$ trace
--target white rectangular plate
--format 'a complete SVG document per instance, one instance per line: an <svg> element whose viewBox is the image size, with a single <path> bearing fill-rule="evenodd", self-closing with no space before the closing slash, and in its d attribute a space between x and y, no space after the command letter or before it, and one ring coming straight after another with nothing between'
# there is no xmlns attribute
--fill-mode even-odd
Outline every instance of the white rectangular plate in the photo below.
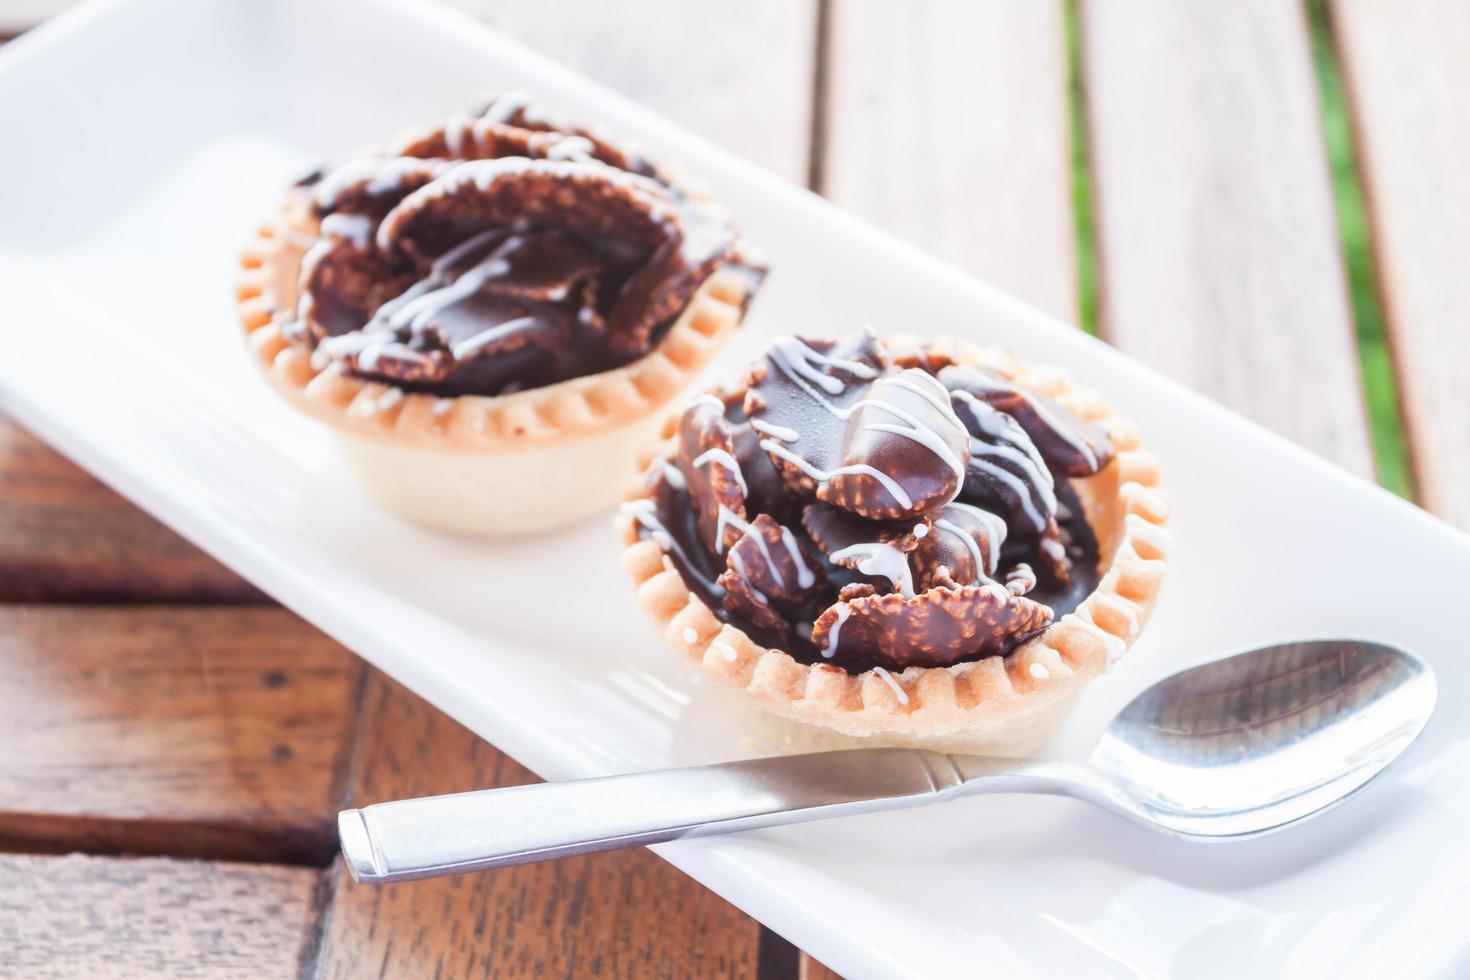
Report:
<svg viewBox="0 0 1470 980"><path fill-rule="evenodd" d="M0 292L4 305L0 390L5 410L310 620L545 777L559 779L747 755L739 713L709 686L700 687L642 618L620 570L608 519L538 539L489 544L426 533L378 513L346 477L321 427L288 409L256 375L242 347L231 296L235 253L299 166L459 110L488 88L522 86L570 112L633 136L709 181L775 269L741 337L716 368L728 375L777 332L850 332L868 321L886 329L953 333L1009 345L1033 360L1065 364L1139 422L1164 462L1176 507L1174 556L1156 621L1118 670L1094 684L1052 751L1080 754L1115 708L1158 675L1236 647L1287 637L1352 634L1399 643L1429 659L1440 677L1442 709L1404 764L1350 805L1292 833L1213 848L1160 839L1069 800L1005 797L660 848L662 855L846 975L1267 975L1380 976L1470 972L1464 929L1470 918L1470 758L1463 617L1470 588L1470 544L1444 525L1161 378L1100 344L940 264L455 14L380 0L121 0L82 8L0 53Z"/></svg>

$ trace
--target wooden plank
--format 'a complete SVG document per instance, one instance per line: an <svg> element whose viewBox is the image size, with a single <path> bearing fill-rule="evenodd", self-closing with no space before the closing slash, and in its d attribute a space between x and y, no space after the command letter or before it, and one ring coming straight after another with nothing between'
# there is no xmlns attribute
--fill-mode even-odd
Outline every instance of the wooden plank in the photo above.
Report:
<svg viewBox="0 0 1470 980"><path fill-rule="evenodd" d="M0 855L0 976L33 978L107 977L116 980L163 977L256 978L296 976L314 921L313 899L320 873L310 869L151 859L126 859L71 856Z"/></svg>
<svg viewBox="0 0 1470 980"><path fill-rule="evenodd" d="M637 849L452 878L382 886L356 884L338 864L331 873L335 884L316 971L322 977L397 976L755 976L759 927L753 920L645 850ZM402 797L534 782L533 775L381 674L374 673L369 682L350 796L356 805Z"/></svg>
<svg viewBox="0 0 1470 980"><path fill-rule="evenodd" d="M832 200L1059 317L1075 322L1077 312L1069 163L1067 69L1062 0L980 0L964 3L942 0L900 4L863 0L835 0L832 8L821 188Z"/></svg>
<svg viewBox="0 0 1470 980"><path fill-rule="evenodd" d="M1470 280L1464 271L1470 255L1470 120L1465 107L1465 92L1470 89L1470 6L1449 0L1427 0L1410 4L1384 4L1369 0L1337 0L1330 9L1356 123L1356 135L1390 337L1398 366L1400 391L1420 498L1426 506L1462 527L1470 528L1470 334L1464 325L1470 316Z"/></svg>
<svg viewBox="0 0 1470 980"><path fill-rule="evenodd" d="M674 0L624 0L618 3L584 2L553 4L535 0L451 0L484 21L784 177L803 183L807 181L817 0L749 0L741 3L697 4Z"/></svg>
<svg viewBox="0 0 1470 980"><path fill-rule="evenodd" d="M117 601L265 602L262 594L17 426L0 417L0 601Z"/></svg>
<svg viewBox="0 0 1470 980"><path fill-rule="evenodd" d="M1371 458L1303 6L1271 0L1087 0L1083 7L1083 53L1101 264L1101 320L1105 336L1116 345L1359 474L1372 475Z"/></svg>
<svg viewBox="0 0 1470 980"><path fill-rule="evenodd" d="M841 976L809 955L803 954L801 959L798 980L841 980Z"/></svg>
<svg viewBox="0 0 1470 980"><path fill-rule="evenodd" d="M268 608L77 608L37 606L0 608L0 796L0 847L12 850L75 850L281 860L325 864L335 851L335 821L363 667L350 654L283 610Z"/></svg>

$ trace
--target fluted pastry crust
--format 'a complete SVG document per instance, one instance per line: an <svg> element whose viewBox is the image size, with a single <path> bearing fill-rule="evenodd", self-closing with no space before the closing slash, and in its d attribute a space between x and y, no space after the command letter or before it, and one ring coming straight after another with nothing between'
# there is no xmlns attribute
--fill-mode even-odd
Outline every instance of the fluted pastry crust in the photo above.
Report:
<svg viewBox="0 0 1470 980"><path fill-rule="evenodd" d="M310 351L286 341L275 319L275 311L293 309L298 298L298 272L304 251L319 234L316 218L288 205L276 220L261 227L241 256L237 298L240 319L255 358L272 384L296 406L339 430L357 437L445 453L491 455L552 446L571 439L604 433L642 420L668 404L716 354L740 322L749 296L749 279L730 269L721 269L704 282L659 343L647 355L620 367L535 388L496 396L463 395L448 397L404 391L392 385L351 376L336 366L314 367Z"/></svg>
<svg viewBox="0 0 1470 980"><path fill-rule="evenodd" d="M1072 481L1100 544L1100 584L1077 608L1004 657L995 656L945 667L910 667L900 672L874 668L855 675L831 663L804 664L782 650L763 647L736 626L721 621L687 587L673 563L653 539L639 537L636 523L626 515L619 517L624 566L636 586L638 599L670 644L721 684L740 691L769 712L849 736L922 739L959 735L1003 742L1007 729L1027 726L1042 710L1057 706L1126 653L1152 613L1163 579L1168 548L1168 498L1161 486L1159 460L1140 447L1136 426L1115 416L1100 393L1076 386L1061 369L1029 366L1005 350L978 348L948 337L926 342L967 364L996 370L1023 387L1052 398L1082 418L1105 426L1118 454L1097 476ZM912 338L893 338L889 346L913 342ZM646 496L641 488L628 499Z"/></svg>

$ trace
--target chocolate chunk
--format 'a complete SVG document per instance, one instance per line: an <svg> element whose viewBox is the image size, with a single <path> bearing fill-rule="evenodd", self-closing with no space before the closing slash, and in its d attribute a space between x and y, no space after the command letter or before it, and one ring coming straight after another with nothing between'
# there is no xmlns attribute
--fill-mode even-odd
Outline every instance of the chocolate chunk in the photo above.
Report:
<svg viewBox="0 0 1470 980"><path fill-rule="evenodd" d="M422 158L483 159L518 157L570 160L595 160L626 171L652 177L657 173L651 163L596 131L572 125L534 104L523 93L509 92L492 96L469 114L457 117L440 126L408 138L395 149L398 156Z"/></svg>
<svg viewBox="0 0 1470 980"><path fill-rule="evenodd" d="M893 366L906 369L911 368L920 369L935 376L944 368L956 363L952 355L946 352L938 350L927 342L914 340L901 341L889 341L886 346L886 353Z"/></svg>
<svg viewBox="0 0 1470 980"><path fill-rule="evenodd" d="M325 164L318 162L310 165L302 170L299 174L291 183L292 188L308 188L316 184L326 176L327 168Z"/></svg>
<svg viewBox="0 0 1470 980"><path fill-rule="evenodd" d="M1112 459L1113 451L1108 435L1100 426L1084 421L1060 405L1042 396L1023 390L996 373L968 366L951 366L940 371L940 379L950 391L963 392L1016 420L1049 465L1068 477L1087 477L1099 472Z"/></svg>
<svg viewBox="0 0 1470 980"><path fill-rule="evenodd" d="M918 539L909 560L921 590L949 582L961 585L978 585L986 583L994 575L1006 533L1006 524L1000 516L967 504L951 503L935 514L924 535Z"/></svg>
<svg viewBox="0 0 1470 980"><path fill-rule="evenodd" d="M1052 610L1024 598L1012 596L994 584L953 589L937 588L908 599L896 594L863 596L839 602L822 613L815 622L811 639L823 656L840 661L877 662L898 669L910 666L945 666L965 659L1004 654L1044 629L1053 620Z"/></svg>
<svg viewBox="0 0 1470 980"><path fill-rule="evenodd" d="M802 517L803 528L827 559L834 565L859 573L860 579L883 592L898 590L912 595L915 580L908 556L921 543L917 532L928 533L926 522L878 522L870 521L830 504L817 502L805 506Z"/></svg>
<svg viewBox="0 0 1470 980"><path fill-rule="evenodd" d="M354 374L440 395L494 395L604 371L648 354L710 276L721 267L746 272L753 292L763 272L745 258L736 233L722 212L687 196L643 159L591 131L563 124L517 95L497 97L475 111L401 144L392 154L356 158L294 193L321 219L321 237L303 268L301 308L277 313L286 339L312 348L318 369L335 361Z"/></svg>
<svg viewBox="0 0 1470 980"><path fill-rule="evenodd" d="M415 274L410 266L386 257L374 250L358 250L349 242L324 240L306 254L301 267L302 298L294 319L286 329L287 336L308 339L313 346L326 338L357 331L370 319L375 310L398 295L412 283Z"/></svg>
<svg viewBox="0 0 1470 980"><path fill-rule="evenodd" d="M424 186L449 169L450 164L441 160L421 160L392 157L371 156L353 159L329 172L311 187L312 206L319 218L334 214L368 215L374 225L406 196Z"/></svg>
<svg viewBox="0 0 1470 980"><path fill-rule="evenodd" d="M968 436L947 402L947 393L933 377L915 369L885 376L882 357L865 335L844 345L779 338L752 374L745 408L776 468L793 492L832 503L871 519L890 520L918 516L953 499L963 476Z"/></svg>
<svg viewBox="0 0 1470 980"><path fill-rule="evenodd" d="M840 440L845 424L844 414L861 399L867 384L879 377L886 365L873 337L865 334L839 342L827 340L808 341L797 338L777 338L751 372L743 408L773 466L797 500L813 500L820 481L826 479L827 471L840 465Z"/></svg>
<svg viewBox="0 0 1470 980"><path fill-rule="evenodd" d="M827 583L820 569L790 530L780 525L768 515L761 514L751 523L740 522L744 531L727 554L727 569L717 581L723 589L722 605L729 611L743 616L759 628L777 633L787 642L795 641L795 624L806 614L803 610L809 599L825 590Z"/></svg>
<svg viewBox="0 0 1470 980"><path fill-rule="evenodd" d="M905 553L911 552L918 545L919 535L927 533L926 522L877 522L868 520L834 505L818 502L807 505L803 510L802 523L807 532L824 554L830 556L835 552L861 542L877 540L893 545Z"/></svg>
<svg viewBox="0 0 1470 980"><path fill-rule="evenodd" d="M811 560L791 530L779 524L768 515L762 514L748 524L742 523L744 530L739 539L730 549L727 561L727 567L779 607L788 610L797 608L807 598L827 585L821 569Z"/></svg>
<svg viewBox="0 0 1470 980"><path fill-rule="evenodd" d="M741 528L747 516L745 504L746 483L739 463L733 454L733 441L730 427L725 418L725 406L716 396L706 395L690 401L681 415L677 431L678 445L676 463L686 480L701 539L707 549L717 554L727 552L741 536Z"/></svg>
<svg viewBox="0 0 1470 980"><path fill-rule="evenodd" d="M1042 533L1053 526L1056 507L1055 479L1028 436L1015 420L961 389L952 392L953 406L972 438L969 448L968 470L960 499L1001 515L1009 526L1026 528L1033 533Z"/></svg>
<svg viewBox="0 0 1470 980"><path fill-rule="evenodd" d="M440 382L472 362L535 348L549 355L570 341L579 308L585 310L596 289L600 270L595 254L575 241L551 232L517 234L491 230L471 239L437 259L423 278L391 300L379 305L370 321L359 330L327 342L319 348L323 355L343 362L360 374L424 383Z"/></svg>
<svg viewBox="0 0 1470 980"><path fill-rule="evenodd" d="M968 462L968 433L949 405L948 392L935 378L916 368L873 381L848 417L841 445L841 465L826 484L817 488L817 497L874 520L912 519L934 511L956 497Z"/></svg>
<svg viewBox="0 0 1470 980"><path fill-rule="evenodd" d="M732 567L721 574L717 582L723 592L721 603L725 609L744 618L758 629L772 632L788 638L793 627L791 621L772 605L770 598Z"/></svg>
<svg viewBox="0 0 1470 980"><path fill-rule="evenodd" d="M735 456L745 477L748 507L751 512L770 514L783 524L797 522L800 518L800 506L785 494L781 477L777 472L766 452L758 445L763 436L749 424L738 401L733 405L728 406L726 418L731 430Z"/></svg>
<svg viewBox="0 0 1470 980"><path fill-rule="evenodd" d="M597 252L608 274L602 294L608 324L607 345L620 353L646 352L655 329L676 314L730 250L734 235L727 229L707 229L694 240L687 239L682 218L657 183L600 164L506 159L463 163L399 205L384 220L378 239L422 262L434 260L474 234L505 227L549 228L583 241Z"/></svg>

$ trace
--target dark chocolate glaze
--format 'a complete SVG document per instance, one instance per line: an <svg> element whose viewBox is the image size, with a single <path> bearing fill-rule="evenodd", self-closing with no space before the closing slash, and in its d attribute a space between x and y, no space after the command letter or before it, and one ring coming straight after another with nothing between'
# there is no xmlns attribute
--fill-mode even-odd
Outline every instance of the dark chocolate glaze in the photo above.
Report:
<svg viewBox="0 0 1470 980"><path fill-rule="evenodd" d="M1080 471L1070 438L1047 437L1057 448L1044 453L1055 521L1040 531L1029 521L976 509L972 501L990 499L990 489L961 482L954 504L941 492L928 507L897 520L886 516L894 501L874 492L824 500L819 479L795 480L802 468L769 451L769 431L805 424L808 431L782 445L805 453L827 472L855 457L843 454L852 434L823 412L811 393L772 379L780 358L769 355L753 369L746 389L721 399L703 395L685 407L676 452L651 464L645 476L653 517L637 522L641 536L665 530L661 544L690 590L721 620L737 626L762 645L784 650L803 663L831 662L855 673L873 667L937 666L992 655L1004 655L1080 604L1098 585L1100 560L1097 538L1085 520L1076 490L1059 468ZM954 468L935 439L872 429L895 442L863 448L863 460L885 459L886 472L903 486L934 487ZM822 391L840 410L893 388L880 382L904 371L870 341L860 338L841 346L813 341L809 349L839 362L829 366L834 374L853 364L872 364L872 374L847 372L841 392ZM1026 393L1033 414L1061 425L1071 420L1055 404ZM1112 456L1105 436L1088 428L1088 445L1099 470ZM883 565L859 570L865 542L883 543ZM922 419L942 442L951 432L951 421L935 416ZM904 397L887 416L920 419L911 400ZM1028 438L1014 424L1004 429L1004 440ZM1004 521L1004 545L992 548L998 521ZM767 422L766 435L752 428L751 417ZM722 453L728 450L739 468L737 478ZM876 501L877 517L860 512Z"/></svg>
<svg viewBox="0 0 1470 980"><path fill-rule="evenodd" d="M296 311L281 311L283 333L290 341L314 348L316 364L336 362L355 375L441 396L501 394L613 369L646 355L658 344L704 282L721 267L744 276L748 301L764 271L745 257L735 230L718 210L691 198L639 156L588 130L561 124L516 95L490 101L471 114L407 140L389 156L361 158L299 186L322 221L322 238L302 262L303 301Z"/></svg>

